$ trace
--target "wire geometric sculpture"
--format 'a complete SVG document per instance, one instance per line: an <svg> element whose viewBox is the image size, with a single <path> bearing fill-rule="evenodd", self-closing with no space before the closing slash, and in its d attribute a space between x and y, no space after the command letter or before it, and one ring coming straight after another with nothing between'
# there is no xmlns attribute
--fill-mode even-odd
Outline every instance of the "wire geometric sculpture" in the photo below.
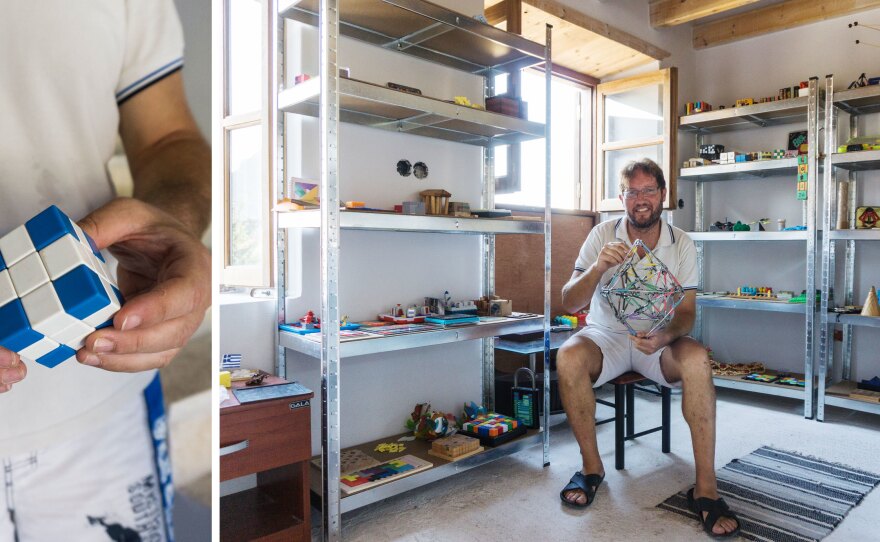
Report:
<svg viewBox="0 0 880 542"><path fill-rule="evenodd" d="M601 295L611 307L617 320L625 325L631 335L636 335L637 331L629 322L648 321L654 322L647 334L650 334L664 326L672 317L675 309L684 297L684 292L678 280L641 240L637 238L623 262L608 282L601 290ZM637 251L640 246L645 252L645 257L640 259Z"/></svg>

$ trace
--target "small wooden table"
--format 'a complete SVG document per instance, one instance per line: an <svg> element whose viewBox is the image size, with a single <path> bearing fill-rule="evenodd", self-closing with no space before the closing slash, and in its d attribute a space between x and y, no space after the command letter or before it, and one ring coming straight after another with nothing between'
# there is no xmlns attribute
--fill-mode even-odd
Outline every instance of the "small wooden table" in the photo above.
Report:
<svg viewBox="0 0 880 542"><path fill-rule="evenodd" d="M250 540L269 541L311 540L309 497L309 471L308 462L311 456L310 403L313 393L285 394L274 398L241 404L230 389L231 398L220 404L220 480L224 481L250 474L257 474L257 487L220 498L220 520L221 540L238 541ZM289 383L278 377L268 376L261 387L268 392L268 386ZM235 382L232 389L244 388L244 382Z"/></svg>

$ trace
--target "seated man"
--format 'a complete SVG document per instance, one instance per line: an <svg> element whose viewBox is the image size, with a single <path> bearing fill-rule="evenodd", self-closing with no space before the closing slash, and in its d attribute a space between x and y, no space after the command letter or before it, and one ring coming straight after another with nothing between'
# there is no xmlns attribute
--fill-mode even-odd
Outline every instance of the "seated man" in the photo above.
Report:
<svg viewBox="0 0 880 542"><path fill-rule="evenodd" d="M575 474L560 495L565 504L582 508L591 504L604 477L604 470L597 444L595 425L595 395L593 389L628 371L635 371L663 386L683 387L682 410L691 432L696 468L696 486L688 492L691 508L702 513L704 531L714 536L732 536L739 532L739 521L718 495L714 466L715 438L715 394L707 351L700 343L686 335L692 328L695 319L697 275L694 243L684 232L660 219L666 192L665 178L659 166L649 159L627 164L621 173L620 197L626 209L626 217L606 221L593 228L582 247L570 280L563 288L563 306L569 313L590 307L589 326L569 339L558 351L557 362L561 398L583 459L583 470ZM614 316L612 308L600 295L601 287L608 282L616 267L624 262L631 244L639 238L681 283L686 294L667 326L650 334L641 330L634 337Z"/></svg>

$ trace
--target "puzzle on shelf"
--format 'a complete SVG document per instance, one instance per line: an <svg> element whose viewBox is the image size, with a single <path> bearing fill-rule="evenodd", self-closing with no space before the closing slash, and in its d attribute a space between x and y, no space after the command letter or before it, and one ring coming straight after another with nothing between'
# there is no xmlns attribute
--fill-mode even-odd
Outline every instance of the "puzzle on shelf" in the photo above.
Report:
<svg viewBox="0 0 880 542"><path fill-rule="evenodd" d="M456 461L476 454L484 450L478 439L459 434L441 438L432 442L432 448L427 452L431 455L450 461Z"/></svg>
<svg viewBox="0 0 880 542"><path fill-rule="evenodd" d="M358 470L342 476L340 488L346 495L355 493L431 468L433 464L411 455L406 455L401 457L381 463L375 466Z"/></svg>
<svg viewBox="0 0 880 542"><path fill-rule="evenodd" d="M122 297L94 242L74 222L55 206L51 206L22 225L0 238L0 346L18 352L22 358L52 368L69 359L83 346L85 337L100 328L112 325L112 318L121 307Z"/></svg>

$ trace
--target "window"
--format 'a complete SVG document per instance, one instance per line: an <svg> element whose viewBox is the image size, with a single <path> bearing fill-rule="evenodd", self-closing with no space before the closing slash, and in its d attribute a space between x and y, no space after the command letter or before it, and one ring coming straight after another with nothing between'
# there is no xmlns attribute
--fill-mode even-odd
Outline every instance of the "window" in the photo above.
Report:
<svg viewBox="0 0 880 542"><path fill-rule="evenodd" d="M619 173L627 162L647 157L655 161L664 171L667 182L667 192L664 208L673 209L676 198L676 172L671 160L675 153L675 137L677 122L675 115L675 98L676 72L674 67L597 85L596 177L597 205L599 211L615 211L624 210L619 198Z"/></svg>
<svg viewBox="0 0 880 542"><path fill-rule="evenodd" d="M224 263L220 283L231 285L266 286L270 284L270 259L271 255L269 197L269 173L264 151L267 145L264 97L266 93L263 56L266 3L261 0L214 0L214 11L222 14L222 32L215 33L215 50L223 51L214 67L214 84L222 95L217 113L220 122L215 123L214 141L222 142L224 152L215 154L214 175L223 177L215 181L224 187L224 227L223 231Z"/></svg>
<svg viewBox="0 0 880 542"><path fill-rule="evenodd" d="M552 117L551 128L552 150L551 207L561 209L581 209L590 207L591 187L592 88L575 84L554 77L551 82ZM540 207L544 207L545 191L545 140L539 139L521 143L519 152L507 145L495 147L496 204ZM528 70L522 72L521 97L528 105L528 120L543 123L546 115L545 92L545 78L543 72ZM507 74L495 78L495 94L503 94L507 89ZM519 167L519 184L515 172L509 166L511 160L515 160Z"/></svg>

